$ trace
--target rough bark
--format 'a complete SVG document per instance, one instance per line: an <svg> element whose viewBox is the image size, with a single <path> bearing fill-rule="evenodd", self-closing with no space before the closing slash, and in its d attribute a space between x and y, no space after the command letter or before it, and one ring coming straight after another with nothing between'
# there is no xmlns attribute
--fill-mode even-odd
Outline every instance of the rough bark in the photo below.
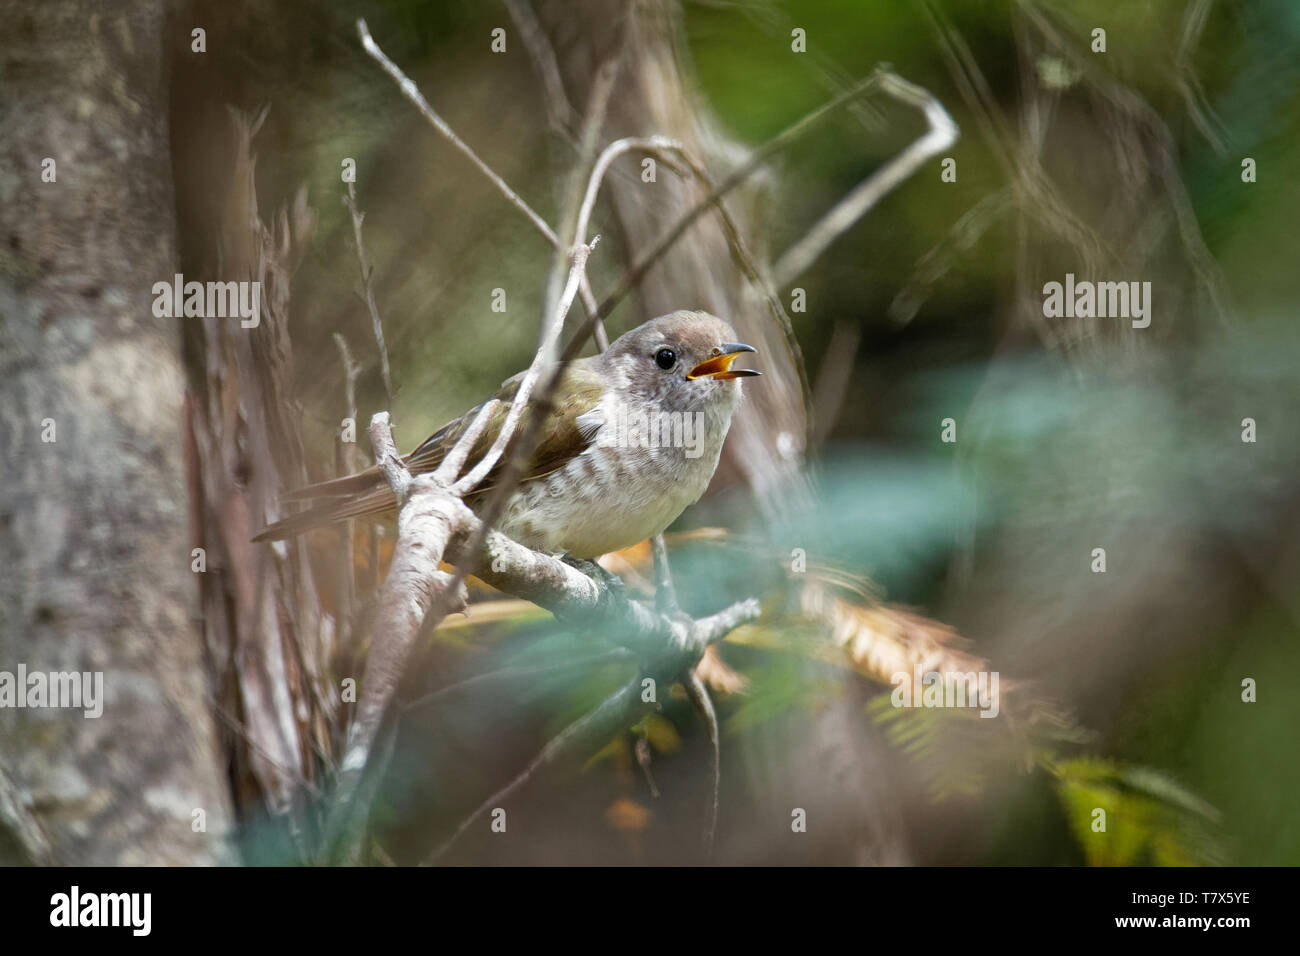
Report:
<svg viewBox="0 0 1300 956"><path fill-rule="evenodd" d="M21 836L0 844L5 863L27 860L100 865L206 863L222 859L228 822L227 793L215 740L197 628L187 520L178 321L153 317L151 286L174 272L174 216L165 101L162 3L130 0L107 6L86 0L29 4L5 0L0 6L5 31L0 53L6 108L0 115L0 439L6 460L0 502L0 670L103 671L103 716L89 719L78 709L0 709L0 761L7 794L0 794L0 830ZM44 157L56 160L56 182L41 182ZM195 809L206 811L206 833L192 828Z"/></svg>

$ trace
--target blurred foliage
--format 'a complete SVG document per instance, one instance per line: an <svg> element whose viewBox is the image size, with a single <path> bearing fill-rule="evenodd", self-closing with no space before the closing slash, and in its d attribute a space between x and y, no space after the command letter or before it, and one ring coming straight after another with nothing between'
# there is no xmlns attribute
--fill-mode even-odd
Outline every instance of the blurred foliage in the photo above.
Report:
<svg viewBox="0 0 1300 956"><path fill-rule="evenodd" d="M1186 866L1222 862L1222 856L1215 846L1210 825L1218 822L1218 812L1169 778L1146 768L1125 767L1106 760L1082 758L1064 762L1054 768L1068 821L1090 865L1109 866L1157 865Z"/></svg>

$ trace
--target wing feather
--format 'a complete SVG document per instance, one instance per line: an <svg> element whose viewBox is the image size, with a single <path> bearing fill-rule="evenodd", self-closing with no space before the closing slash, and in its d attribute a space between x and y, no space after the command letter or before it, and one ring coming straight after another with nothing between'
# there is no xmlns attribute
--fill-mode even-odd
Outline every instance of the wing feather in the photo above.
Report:
<svg viewBox="0 0 1300 956"><path fill-rule="evenodd" d="M599 409L606 383L588 358L574 361L566 370L542 431L543 437L531 457L521 483L532 481L559 470L590 446L605 420ZM377 466L360 473L306 486L284 494L283 501L326 500L264 528L253 540L279 540L318 527L351 518L392 513L396 501ZM412 474L425 474L437 468L486 403L482 403L465 414L443 426L403 459ZM505 381L493 398L501 402L468 456L465 471L482 458L497 438L523 378L523 372ZM471 503L492 489L501 476L508 454L503 457L469 498ZM515 429L516 438L525 433L529 421L526 416Z"/></svg>

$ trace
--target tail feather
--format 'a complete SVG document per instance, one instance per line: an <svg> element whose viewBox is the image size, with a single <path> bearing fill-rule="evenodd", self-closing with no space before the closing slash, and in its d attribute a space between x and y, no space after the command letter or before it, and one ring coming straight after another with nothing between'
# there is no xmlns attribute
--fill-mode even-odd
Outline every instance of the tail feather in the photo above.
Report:
<svg viewBox="0 0 1300 956"><path fill-rule="evenodd" d="M395 496L386 485L367 494L341 501L333 501L317 505L287 517L266 527L253 538L254 542L283 540L313 529L323 527L352 518L373 515L378 516L394 512L396 507Z"/></svg>
<svg viewBox="0 0 1300 956"><path fill-rule="evenodd" d="M373 467L365 471L359 473L312 484L286 492L281 495L281 501L298 501L321 497L350 497L370 491L385 481L378 467Z"/></svg>

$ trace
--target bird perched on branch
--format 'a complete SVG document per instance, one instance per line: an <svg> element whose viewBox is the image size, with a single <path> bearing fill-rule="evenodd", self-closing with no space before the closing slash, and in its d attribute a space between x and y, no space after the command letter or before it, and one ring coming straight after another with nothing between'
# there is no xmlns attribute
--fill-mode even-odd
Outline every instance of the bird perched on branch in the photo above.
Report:
<svg viewBox="0 0 1300 956"><path fill-rule="evenodd" d="M735 333L726 322L705 312L678 311L649 321L619 337L604 353L571 362L558 382L535 449L498 522L497 529L531 549L585 560L632 545L663 531L705 491L715 471L733 413L741 398L741 379L761 373L732 367L738 355L757 350L734 341ZM285 500L313 500L311 507L266 527L254 540L279 540L345 519L395 513L395 497L378 466L364 472L291 491ZM413 475L433 471L473 421L482 404L438 430L403 460ZM465 472L486 453L499 433L525 373L508 378L494 397L499 403L469 455ZM508 453L465 500L472 509L480 508L503 471ZM527 415L515 430L513 441L526 432Z"/></svg>

